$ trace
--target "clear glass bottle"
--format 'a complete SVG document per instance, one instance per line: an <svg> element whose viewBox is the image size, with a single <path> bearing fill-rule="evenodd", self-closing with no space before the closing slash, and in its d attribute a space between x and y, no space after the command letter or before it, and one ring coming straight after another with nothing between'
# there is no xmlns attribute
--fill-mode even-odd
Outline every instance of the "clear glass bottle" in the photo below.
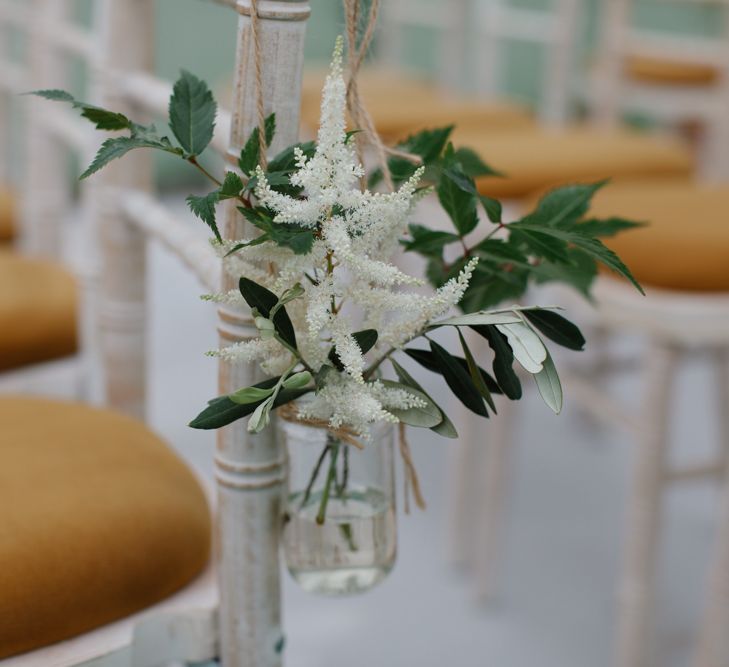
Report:
<svg viewBox="0 0 729 667"><path fill-rule="evenodd" d="M283 546L287 567L294 578L306 592L327 595L344 595L360 593L370 589L384 579L392 568L396 557L396 519L393 446L394 432L392 425L377 425L372 428L370 440L362 442L363 450L344 441L327 429L279 419L279 434L288 451L289 465L288 484L283 527Z"/></svg>

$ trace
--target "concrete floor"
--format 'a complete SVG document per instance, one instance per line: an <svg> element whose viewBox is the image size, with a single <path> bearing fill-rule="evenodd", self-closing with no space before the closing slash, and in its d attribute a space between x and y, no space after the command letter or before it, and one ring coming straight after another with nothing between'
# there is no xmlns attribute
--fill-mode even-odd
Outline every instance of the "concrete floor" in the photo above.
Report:
<svg viewBox="0 0 729 667"><path fill-rule="evenodd" d="M429 507L426 512L400 517L399 562L387 581L368 594L352 599L321 599L304 594L288 576L283 574L287 667L443 666L554 667L609 667L616 616L614 601L632 446L620 433L599 428L572 405L568 394L564 414L555 418L530 388L519 410L498 598L483 606L474 600L473 581L466 572L456 572L447 563L448 470L454 443L420 431L410 437ZM189 430L185 425L215 392L215 364L202 353L215 346L214 309L197 298L200 289L169 256L152 249L153 320L151 423L193 464L210 476L213 435ZM659 619L656 635L656 666L677 667L687 664L704 589L705 567L715 528L716 489L699 482L668 493L663 556L659 571ZM682 370L674 428L675 455L683 460L704 456L717 444L710 370L698 364ZM615 384L616 391L627 403L636 403L639 386L630 378ZM435 395L442 392L433 375L412 369ZM640 343L618 340L618 348L640 352Z"/></svg>

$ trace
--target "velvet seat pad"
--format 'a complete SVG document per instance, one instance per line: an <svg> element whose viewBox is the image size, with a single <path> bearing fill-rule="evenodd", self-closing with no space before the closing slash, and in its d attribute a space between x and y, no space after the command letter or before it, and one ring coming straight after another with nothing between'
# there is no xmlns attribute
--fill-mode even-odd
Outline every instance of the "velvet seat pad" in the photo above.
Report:
<svg viewBox="0 0 729 667"><path fill-rule="evenodd" d="M205 496L190 471L164 443L140 423L115 413L78 404L32 398L0 397L0 658L66 639L148 607L187 584L205 567L210 551L210 518Z"/></svg>
<svg viewBox="0 0 729 667"><path fill-rule="evenodd" d="M719 69L710 65L666 59L643 57L631 57L626 60L625 66L627 75L634 80L650 83L668 85L701 86L713 84L717 82L720 74Z"/></svg>
<svg viewBox="0 0 729 667"><path fill-rule="evenodd" d="M649 183L619 184L608 186L596 195L590 214L599 217L616 216L649 223L646 227L628 231L611 238L607 238L603 241L620 256L641 283L645 285L681 291L729 292L729 186L709 186L672 182L666 183L653 182Z"/></svg>
<svg viewBox="0 0 729 667"><path fill-rule="evenodd" d="M458 127L470 127L499 129L531 126L534 122L531 112L524 106L504 100L483 100L475 97L456 95L418 79L386 71L364 70L358 81L360 95L373 120L378 132L386 142L393 143L421 130L454 124ZM324 73L315 71L307 74L304 79L302 98L302 123L311 131L315 131L319 124L321 93L324 80Z"/></svg>
<svg viewBox="0 0 729 667"><path fill-rule="evenodd" d="M64 357L75 353L77 349L77 326L78 292L75 280L68 270L59 264L50 261L23 257L6 250L0 252L0 371Z"/></svg>
<svg viewBox="0 0 729 667"><path fill-rule="evenodd" d="M626 129L601 129L584 126L562 129L547 129L539 127L499 132L476 132L456 129L454 140L455 146L467 146L475 150L490 166L503 173L505 177L481 177L477 183L480 193L501 198L522 198L552 187L574 182L596 181L603 179L626 180L649 177L688 177L693 169L693 161L690 151L677 139Z"/></svg>
<svg viewBox="0 0 729 667"><path fill-rule="evenodd" d="M0 185L0 245L9 243L14 239L16 230L16 201L13 193L6 187Z"/></svg>

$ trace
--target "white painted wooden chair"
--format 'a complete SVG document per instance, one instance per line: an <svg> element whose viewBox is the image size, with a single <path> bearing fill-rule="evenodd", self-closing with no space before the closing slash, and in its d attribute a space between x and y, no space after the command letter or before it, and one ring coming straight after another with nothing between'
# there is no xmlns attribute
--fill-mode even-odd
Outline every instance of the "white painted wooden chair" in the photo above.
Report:
<svg viewBox="0 0 729 667"><path fill-rule="evenodd" d="M641 3L636 0L611 0L601 4L602 52L590 86L589 102L596 118L605 123L615 123L623 111L637 112L667 124L696 123L700 125L699 151L701 175L715 181L729 178L729 160L725 148L729 135L729 121L726 111L729 107L729 80L727 73L729 58L729 4L724 0L653 0L654 9L688 6L715 12L718 35L711 37L692 36L636 26L634 12Z"/></svg>
<svg viewBox="0 0 729 667"><path fill-rule="evenodd" d="M643 396L639 413L605 395L595 377L577 372L579 368L563 373L567 396L603 420L624 426L637 443L628 511L622 573L618 591L618 636L614 663L619 667L645 667L651 663L656 561L659 554L663 491L672 483L685 480L726 478L726 415L721 415L723 448L716 461L686 469L669 468L667 460L671 387L678 364L698 348L712 359L720 376L719 406L729 404L726 386L726 366L729 347L729 287L725 278L729 259L723 214L729 195L727 186L704 186L685 181L655 179L645 183L627 183L608 187L597 198L594 211L599 217L614 215L654 221L655 229L626 234L613 244L649 290L647 299L607 276L599 278L595 292L598 309L588 318L607 332L640 332L648 342L642 362ZM479 592L484 595L492 594L499 543L500 515L507 487L510 409L506 421L495 423L488 442L488 461L476 480L485 487L477 504L482 509L481 524L474 551L458 549L458 555L475 565ZM726 665L729 658L724 639L729 612L725 572L729 571L729 519L723 515L710 588L710 598L702 625L695 667ZM473 484L473 456L461 459L459 480ZM696 227L677 234L681 222L689 217L700 220ZM698 266L695 271L681 264L681 255ZM464 539L462 530L454 517L458 539ZM559 303L568 303L560 293Z"/></svg>
<svg viewBox="0 0 729 667"><path fill-rule="evenodd" d="M21 94L30 90L67 84L69 58L74 56L89 64L94 41L69 18L67 4L45 0L33 0L25 3L4 0L0 5L0 31L3 35L0 74L0 158L3 162L4 181L10 183L15 175L14 188L22 205L17 206L16 252L11 254L9 247L4 248L1 263L4 277L3 310L8 321L17 318L13 294L22 290L24 300L36 299L35 316L27 325L47 328L48 341L39 336L37 344L4 339L1 352L16 358L0 364L0 391L28 391L88 396L90 391L89 373L93 347L92 325L80 304L91 298L95 267L90 253L82 251L69 258L64 251L63 234L72 233L82 237L92 203L86 202L79 215L68 184L72 178L67 167L68 155L74 153L83 161L93 157L93 129L76 119L56 110L40 109ZM26 35L25 57L21 59L11 57L11 31ZM65 287L47 298L42 292L51 282ZM10 123L13 116L24 120L20 132ZM83 187L80 191L80 200L89 198L91 192ZM24 282L30 273L38 277L32 284ZM57 313L52 317L43 317L43 311ZM12 326L23 329L23 321L18 321ZM54 28L59 23L65 28L58 32ZM53 339L63 342L54 346ZM17 162L10 164L14 154Z"/></svg>
<svg viewBox="0 0 729 667"><path fill-rule="evenodd" d="M217 499L217 586L212 586L212 572L155 609L71 640L3 661L3 667L81 665L88 667L155 667L173 660L200 662L218 657L226 667L274 667L282 665L282 637L280 611L279 548L281 486L285 476L284 456L270 429L258 436L250 436L242 423L219 430L216 459ZM102 274L99 304L99 319L107 404L119 411L142 419L145 400L145 244L155 239L180 257L209 290L220 286L219 264L210 247L150 194L151 174L149 156L140 151L108 169L94 184L94 217L100 239ZM154 5L147 0L101 0L98 4L98 41L70 33L63 21L54 22L53 35L65 35L71 42L92 44L98 103L137 117L165 111L171 86L150 74L154 47ZM276 111L278 131L272 150L277 151L297 139L304 32L310 9L307 0L258 0L258 11L266 113ZM255 82L250 0L224 1L237 12L239 21L233 113L220 113L212 146L222 152L231 169L237 169L237 156L256 123ZM258 335L250 315L229 306L221 306L219 329L223 346ZM220 391L224 394L255 381L252 370L220 363ZM226 210L225 235L239 237L242 221L234 206ZM62 0L44 0L59 7Z"/></svg>

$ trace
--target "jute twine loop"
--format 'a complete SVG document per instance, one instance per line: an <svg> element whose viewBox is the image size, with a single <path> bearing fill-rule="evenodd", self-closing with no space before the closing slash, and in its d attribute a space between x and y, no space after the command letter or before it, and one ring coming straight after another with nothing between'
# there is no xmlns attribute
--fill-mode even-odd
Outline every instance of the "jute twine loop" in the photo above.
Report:
<svg viewBox="0 0 729 667"><path fill-rule="evenodd" d="M293 404L289 403L282 406L277 411L279 418L291 423L296 423L326 430L338 439L361 450L365 447L358 438L356 433L351 429L344 427L332 427L326 420L313 419L301 417Z"/></svg>
<svg viewBox="0 0 729 667"><path fill-rule="evenodd" d="M258 9L258 0L251 0L251 12L250 16L251 26L254 48L254 62L256 85L256 99L258 122L259 160L262 169L266 172L267 166L267 148L266 141L265 118L262 67L262 50L260 36L260 29Z"/></svg>

